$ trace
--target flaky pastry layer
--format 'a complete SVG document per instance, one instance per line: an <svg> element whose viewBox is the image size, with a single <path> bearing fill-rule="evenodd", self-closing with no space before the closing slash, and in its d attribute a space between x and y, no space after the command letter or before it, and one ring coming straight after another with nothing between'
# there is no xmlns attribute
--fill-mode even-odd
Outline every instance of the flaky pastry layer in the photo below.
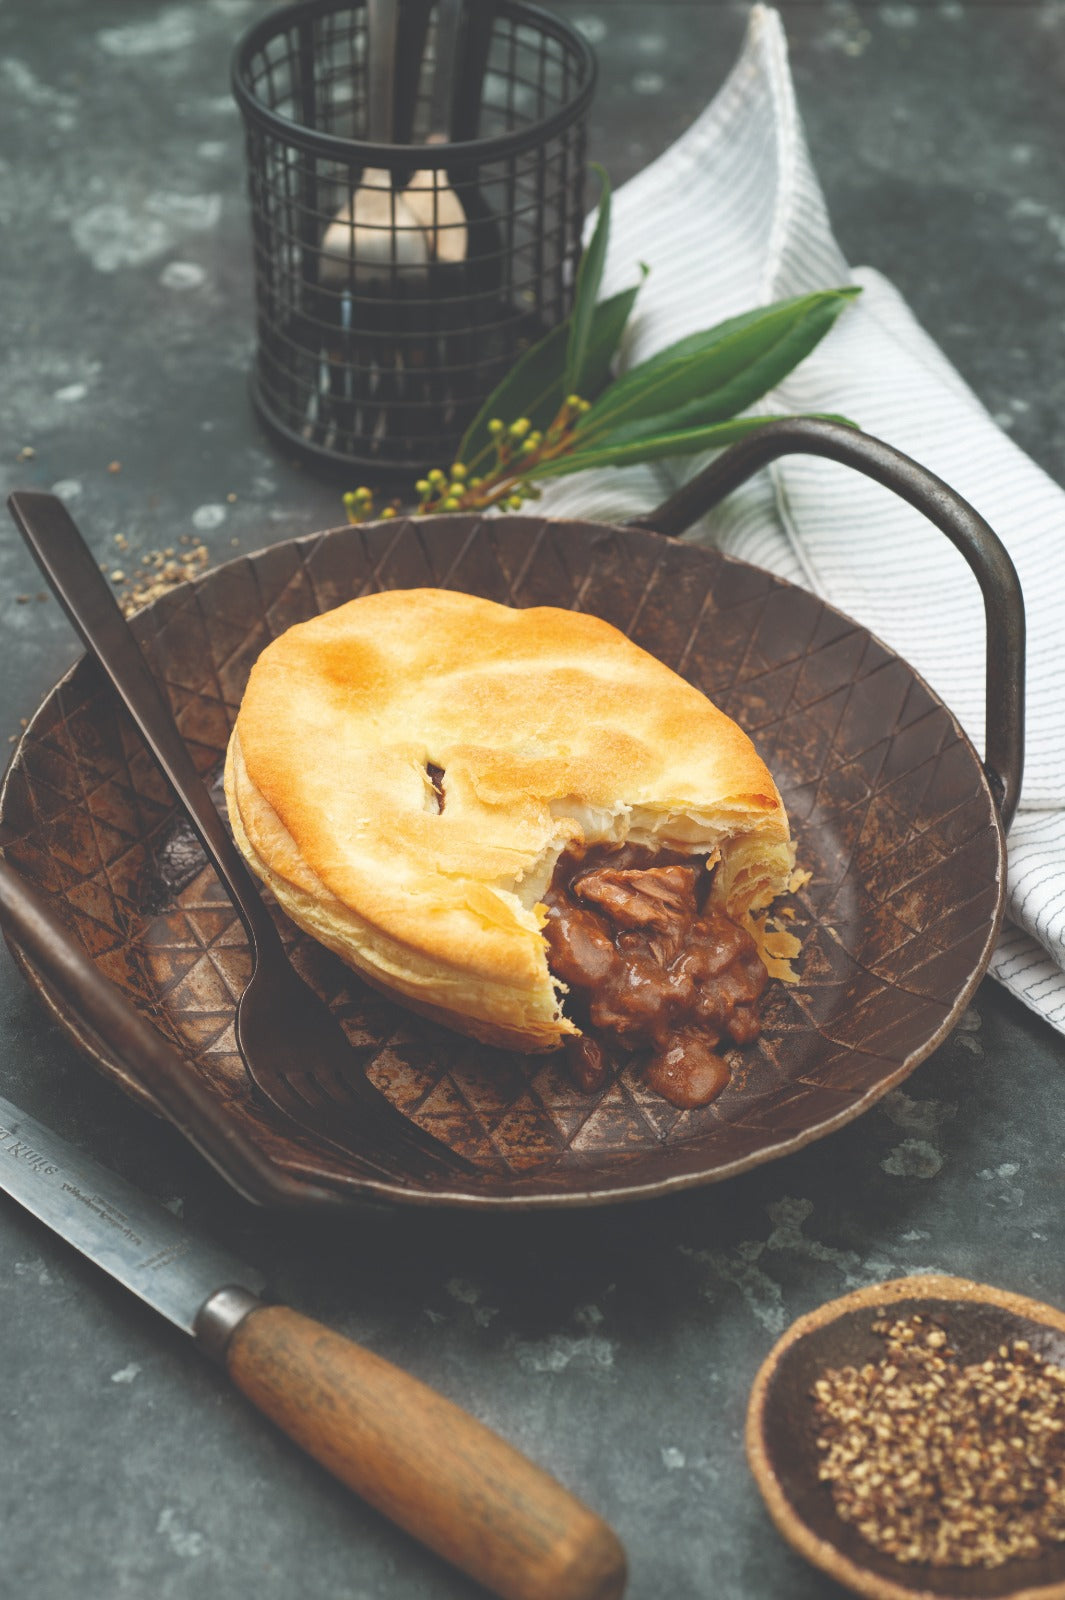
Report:
<svg viewBox="0 0 1065 1600"><path fill-rule="evenodd" d="M552 1049L577 1028L563 1015L561 990L548 969L540 900L559 856L568 846L629 840L703 855L716 864L711 896L753 930L773 971L759 911L787 887L794 860L784 809L772 778L747 736L697 690L600 618L553 608L518 610L452 591L400 590L363 597L290 629L266 648L252 670L228 752L225 781L233 835L246 858L293 920L371 980L417 1009L479 1039L529 1051Z"/></svg>

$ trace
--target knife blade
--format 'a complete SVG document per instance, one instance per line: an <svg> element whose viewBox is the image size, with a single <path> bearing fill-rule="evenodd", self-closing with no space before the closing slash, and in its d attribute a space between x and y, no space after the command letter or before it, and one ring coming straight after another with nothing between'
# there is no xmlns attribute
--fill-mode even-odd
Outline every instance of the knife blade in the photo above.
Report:
<svg viewBox="0 0 1065 1600"><path fill-rule="evenodd" d="M206 1241L198 1241L172 1213L70 1146L55 1133L0 1096L0 1185L19 1203L184 1332L194 1334L199 1310L221 1286L233 1285L257 1296L266 1284L263 1276Z"/></svg>
<svg viewBox="0 0 1065 1600"><path fill-rule="evenodd" d="M291 1438L373 1506L504 1600L616 1600L625 1584L625 1555L611 1528L544 1471L447 1399L363 1347L284 1306L262 1301L263 1276L188 1228L167 1209L68 1144L37 1120L0 1096L0 1188L194 1340L221 1364L238 1388Z"/></svg>

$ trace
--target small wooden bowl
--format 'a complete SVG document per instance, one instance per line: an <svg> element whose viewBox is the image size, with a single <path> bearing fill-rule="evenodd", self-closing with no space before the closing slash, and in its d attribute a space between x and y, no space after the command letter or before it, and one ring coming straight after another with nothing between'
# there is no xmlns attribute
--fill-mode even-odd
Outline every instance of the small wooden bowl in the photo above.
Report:
<svg viewBox="0 0 1065 1600"><path fill-rule="evenodd" d="M748 1461L778 1531L802 1556L856 1594L884 1600L1065 1600L1065 1543L1054 1546L1040 1558L1010 1561L995 1569L905 1565L876 1550L837 1515L828 1488L818 1480L817 1424L809 1391L825 1368L874 1362L884 1355L883 1340L871 1331L877 1312L888 1307L893 1315L940 1314L963 1364L987 1357L1003 1342L1026 1338L1036 1354L1065 1365L1065 1314L1053 1307L982 1284L947 1276L931 1275L902 1278L866 1288L830 1302L796 1321L773 1348L755 1379L748 1408L746 1435Z"/></svg>

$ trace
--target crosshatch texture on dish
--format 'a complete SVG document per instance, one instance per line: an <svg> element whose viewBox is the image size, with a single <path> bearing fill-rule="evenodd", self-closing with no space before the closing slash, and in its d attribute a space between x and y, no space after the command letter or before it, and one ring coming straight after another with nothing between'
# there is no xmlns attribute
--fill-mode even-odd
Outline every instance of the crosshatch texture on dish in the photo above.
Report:
<svg viewBox="0 0 1065 1600"><path fill-rule="evenodd" d="M1002 905L1002 836L977 756L950 715L912 670L861 628L805 592L748 565L638 530L517 517L401 520L289 541L228 564L156 602L134 621L201 771L216 779L250 665L267 642L293 623L376 588L453 587L519 606L544 604L583 609L604 617L705 692L749 733L779 784L809 883L790 899L802 945L796 986L770 985L762 1040L730 1055L732 1084L705 1109L678 1112L629 1072L592 1099L572 1087L557 1056L532 1059L478 1045L415 1017L363 985L334 957L285 925L297 963L334 1003L371 1076L411 1117L484 1166L484 1193L640 1191L724 1176L842 1124L901 1078L942 1038L987 964ZM52 898L92 958L182 1049L225 1107L287 1170L358 1184L359 1167L284 1129L251 1099L233 1035L233 1008L249 969L244 932L155 766L93 665L83 660L43 703L16 752L3 798L4 845L11 859ZM131 1093L140 1092L90 1040L80 1040Z"/></svg>

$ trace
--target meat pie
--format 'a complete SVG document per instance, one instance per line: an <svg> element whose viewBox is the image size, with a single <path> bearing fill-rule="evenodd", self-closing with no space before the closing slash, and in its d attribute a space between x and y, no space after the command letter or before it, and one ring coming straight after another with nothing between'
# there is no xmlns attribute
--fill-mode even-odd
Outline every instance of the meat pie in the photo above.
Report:
<svg viewBox="0 0 1065 1600"><path fill-rule="evenodd" d="M620 1060L637 1056L654 1087L678 1104L703 1104L727 1079L720 1049L750 1041L758 1032L758 1002L768 974L787 977L794 940L781 947L765 929L765 909L788 885L795 857L776 784L745 734L697 690L600 618L553 608L515 609L452 591L400 590L365 596L288 630L264 651L252 671L228 752L225 782L231 826L243 854L294 921L407 1006L477 1039L531 1053L568 1046L577 1081L594 1090Z"/></svg>

